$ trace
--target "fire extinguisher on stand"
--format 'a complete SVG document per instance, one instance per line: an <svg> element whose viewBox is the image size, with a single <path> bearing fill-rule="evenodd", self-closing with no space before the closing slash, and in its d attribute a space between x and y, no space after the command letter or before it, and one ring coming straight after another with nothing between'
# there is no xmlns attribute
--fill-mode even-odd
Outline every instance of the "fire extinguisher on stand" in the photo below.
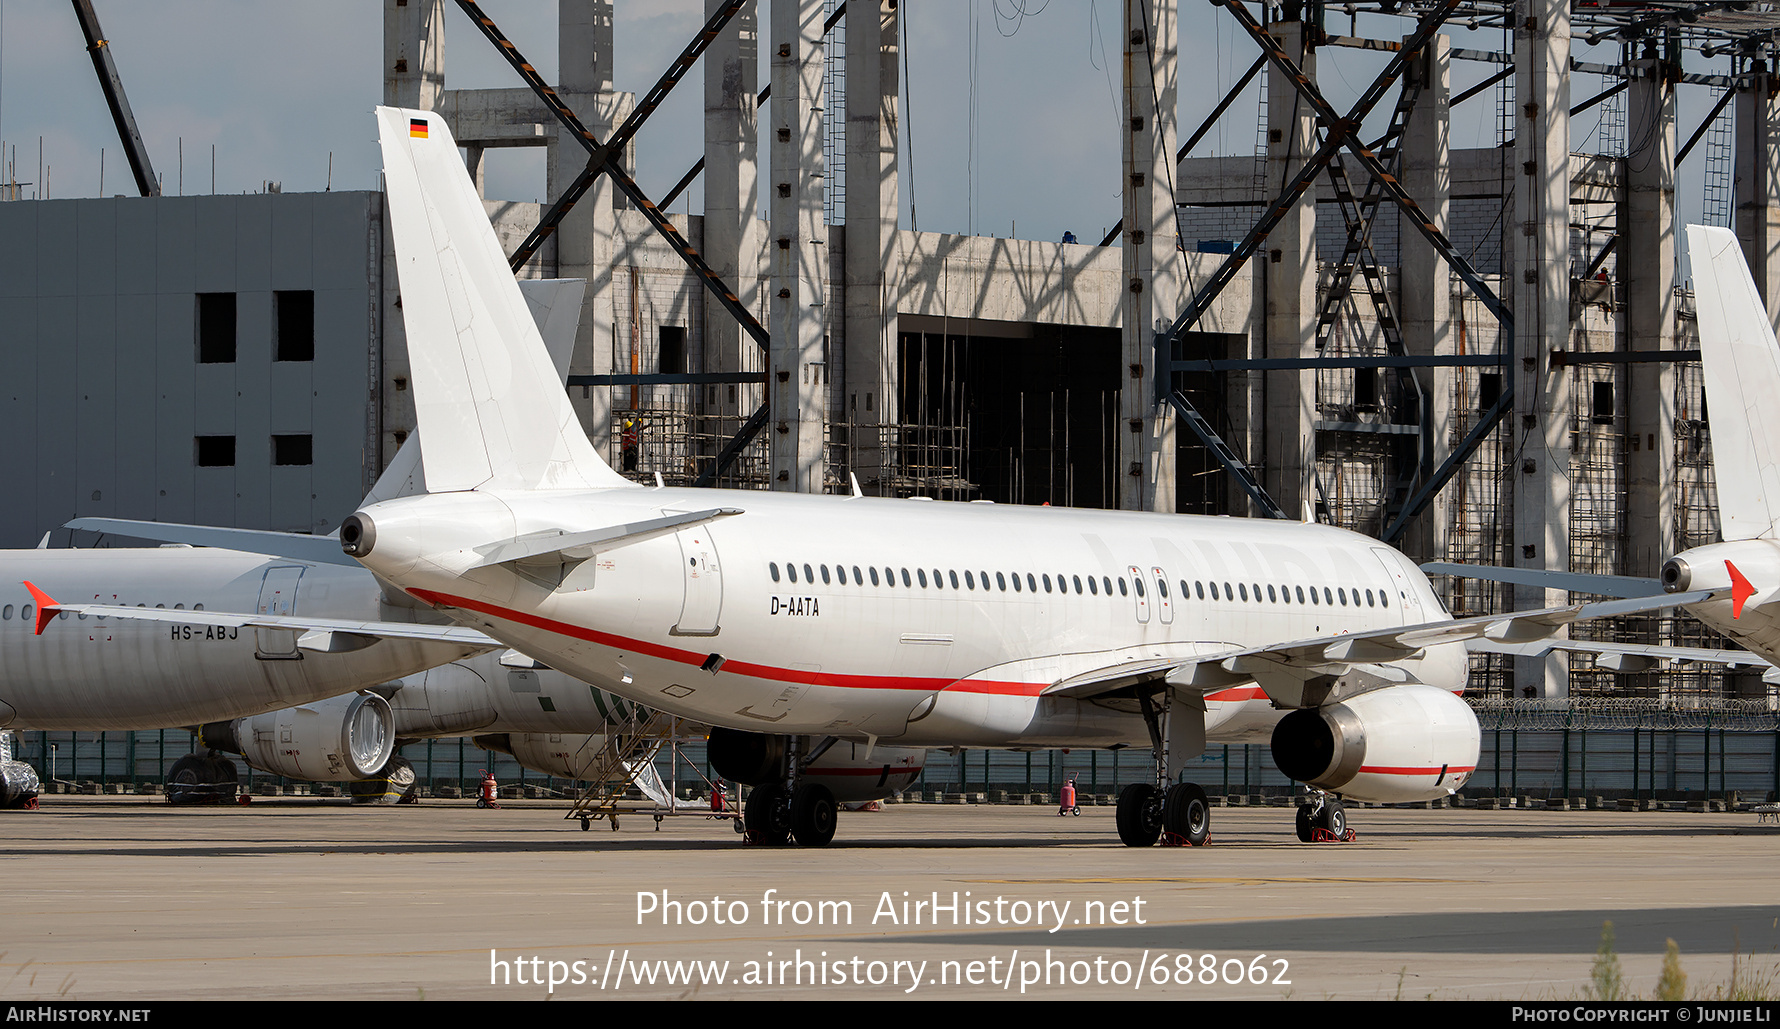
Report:
<svg viewBox="0 0 1780 1029"><path fill-rule="evenodd" d="M481 782L480 791L476 801L476 808L500 808L496 800L498 784L491 770L482 769L483 778Z"/></svg>

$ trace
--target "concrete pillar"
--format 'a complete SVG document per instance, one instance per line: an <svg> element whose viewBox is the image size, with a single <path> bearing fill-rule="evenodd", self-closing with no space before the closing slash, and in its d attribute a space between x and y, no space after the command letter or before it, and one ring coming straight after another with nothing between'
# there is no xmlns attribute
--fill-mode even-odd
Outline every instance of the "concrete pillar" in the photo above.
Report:
<svg viewBox="0 0 1780 1029"><path fill-rule="evenodd" d="M1780 96L1780 81L1758 61L1754 67L1758 77L1752 86L1739 90L1735 103L1735 177L1736 199L1735 230L1743 246L1745 258L1757 285L1767 303L1770 319L1780 326Z"/></svg>
<svg viewBox="0 0 1780 1029"><path fill-rule="evenodd" d="M1252 356L1275 358L1314 357L1317 265L1315 239L1317 185L1311 186L1294 209L1270 233L1257 257L1262 266L1262 337ZM1315 372L1307 370L1261 372L1264 389L1261 414L1252 431L1263 438L1262 484L1288 517L1303 517L1315 496L1311 480L1315 464ZM1297 174L1316 145L1314 116L1289 81L1270 68L1268 76L1268 142L1265 191L1271 199ZM1307 76L1315 77L1315 53L1306 43L1306 26L1299 22L1279 22L1269 29ZM1258 451L1250 447L1250 462Z"/></svg>
<svg viewBox="0 0 1780 1029"><path fill-rule="evenodd" d="M1550 351L1569 348L1570 322L1569 214L1570 174L1569 117L1570 96L1569 61L1571 42L1569 0L1517 0L1515 11L1516 117L1512 285L1516 351L1514 420L1508 428L1518 442L1513 473L1515 566L1563 571L1569 568L1571 384L1566 373L1550 369ZM1567 657L1556 651L1551 658L1516 658L1515 685L1520 696L1564 697L1568 694ZM1513 604L1517 611L1559 605L1569 601L1566 592L1516 585Z"/></svg>
<svg viewBox="0 0 1780 1029"><path fill-rule="evenodd" d="M835 418L852 424L851 465L863 488L875 494L886 469L880 426L899 421L898 322L896 309L900 272L896 249L899 208L897 155L899 78L897 0L850 0L847 14L846 57L845 325L845 411Z"/></svg>
<svg viewBox="0 0 1780 1029"><path fill-rule="evenodd" d="M1625 317L1630 348L1635 351L1675 350L1677 225L1675 215L1676 67L1651 55L1630 64L1636 75L1628 89L1628 125L1636 127L1625 162L1625 201L1616 253L1626 298ZM1635 500L1626 510L1628 551L1621 574L1656 577L1676 542L1674 414L1675 380L1672 364L1635 364L1626 365L1627 452L1626 457L1627 495Z"/></svg>
<svg viewBox="0 0 1780 1029"><path fill-rule="evenodd" d="M1177 6L1175 0L1125 0L1122 152L1123 166L1122 305L1123 366L1119 436L1131 445L1121 447L1119 507L1125 510L1176 511L1176 422L1171 409L1155 401L1155 334L1172 323L1182 306L1183 256L1180 252L1173 193L1178 81Z"/></svg>
<svg viewBox="0 0 1780 1029"><path fill-rule="evenodd" d="M613 374L617 337L613 264L617 231L611 179L601 174L561 223L557 232L557 277L586 278L587 286L570 372L577 374ZM607 138L613 130L618 110L612 94L612 5L609 0L565 0L558 5L559 94L596 137ZM571 133L552 120L547 192L553 202L586 166L587 152ZM572 393L572 401L597 451L611 457L614 453L610 390L597 387L584 398Z"/></svg>
<svg viewBox="0 0 1780 1029"><path fill-rule="evenodd" d="M824 405L827 371L823 333L826 301L827 231L824 221L824 171L822 101L824 7L820 0L771 0L770 29L772 96L768 111L771 125L769 206L770 332L772 339L768 386L772 418L769 437L769 466L772 489L818 493L824 490Z"/></svg>
<svg viewBox="0 0 1780 1029"><path fill-rule="evenodd" d="M1442 232L1449 232L1451 184L1450 153L1450 37L1442 33L1433 37L1422 57L1408 66L1407 73L1423 85L1406 125L1401 154L1403 186ZM1448 265L1405 216L1399 216L1400 319L1405 347L1410 355L1442 355L1456 353L1456 335L1451 322L1452 276ZM1422 393L1423 415L1433 439L1432 470L1450 454L1452 423L1452 372L1425 368L1414 371ZM1403 550L1418 559L1445 559L1450 530L1449 494L1443 490L1407 530Z"/></svg>
<svg viewBox="0 0 1780 1029"><path fill-rule="evenodd" d="M758 311L759 258L757 102L758 84L758 14L752 4L737 14L704 55L705 137L703 256L749 311ZM704 369L717 372L733 372L761 365L748 359L758 344L742 330L738 322L706 297ZM725 417L748 416L757 402L754 388L730 384L705 387L705 413ZM707 17L721 5L721 0L706 0ZM719 429L732 433L740 424L725 421Z"/></svg>
<svg viewBox="0 0 1780 1029"><path fill-rule="evenodd" d="M443 0L384 0L384 80L383 101L385 105L412 109L435 110L444 87L443 49Z"/></svg>

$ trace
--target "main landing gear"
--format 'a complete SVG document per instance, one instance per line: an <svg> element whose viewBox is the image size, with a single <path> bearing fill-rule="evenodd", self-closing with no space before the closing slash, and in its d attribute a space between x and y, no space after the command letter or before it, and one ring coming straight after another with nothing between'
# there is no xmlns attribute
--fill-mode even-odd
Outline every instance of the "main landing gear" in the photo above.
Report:
<svg viewBox="0 0 1780 1029"><path fill-rule="evenodd" d="M170 804L220 804L234 801L239 787L238 771L234 762L213 752L202 754L191 754L177 760L170 769L166 779L165 794Z"/></svg>
<svg viewBox="0 0 1780 1029"><path fill-rule="evenodd" d="M1155 761L1155 783L1134 783L1124 788L1117 801L1116 821L1120 839L1126 846L1151 846L1160 841L1172 846L1203 846L1209 839L1209 802L1204 790L1195 783L1171 783L1168 767L1168 752L1160 715L1149 695L1141 695L1139 701L1152 741L1152 751Z"/></svg>
<svg viewBox="0 0 1780 1029"><path fill-rule="evenodd" d="M789 737L787 747L786 774L783 780L772 780L755 787L743 805L743 826L749 844L781 846L792 840L803 846L825 846L833 839L837 826L838 805L831 791L823 785L800 781L802 767L815 760L835 741L830 737L806 755L802 753L803 737Z"/></svg>
<svg viewBox="0 0 1780 1029"><path fill-rule="evenodd" d="M1320 792L1314 792L1309 802L1299 807L1296 816L1296 833L1301 842L1350 842L1356 838L1355 832L1347 827L1344 806L1340 800Z"/></svg>

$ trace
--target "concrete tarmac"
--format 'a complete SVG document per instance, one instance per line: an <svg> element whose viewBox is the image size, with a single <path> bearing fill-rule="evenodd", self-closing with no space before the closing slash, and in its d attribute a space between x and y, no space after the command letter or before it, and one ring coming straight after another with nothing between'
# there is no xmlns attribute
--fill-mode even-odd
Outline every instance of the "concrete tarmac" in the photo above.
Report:
<svg viewBox="0 0 1780 1029"><path fill-rule="evenodd" d="M1048 808L896 805L877 813L843 813L835 843L823 849L745 847L725 821L624 817L619 831L562 820L564 803L516 802L489 812L452 800L391 809L268 800L217 810L174 809L155 799L55 797L38 812L0 812L0 863L7 893L0 921L0 1000L342 999L861 998L1448 998L1548 1000L1584 998L1604 922L1612 921L1621 968L1637 994L1652 990L1667 938L1677 941L1692 991L1706 996L1737 975L1775 983L1780 953L1780 895L1773 878L1780 828L1748 814L1349 809L1355 843L1306 845L1294 839L1291 808L1214 809L1210 847L1129 849L1118 844L1111 807L1064 819Z"/></svg>

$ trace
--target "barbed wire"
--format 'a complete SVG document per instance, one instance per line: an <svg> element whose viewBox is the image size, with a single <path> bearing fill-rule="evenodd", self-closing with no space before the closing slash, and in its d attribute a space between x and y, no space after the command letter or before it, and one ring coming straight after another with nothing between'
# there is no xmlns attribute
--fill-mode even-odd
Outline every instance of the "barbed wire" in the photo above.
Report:
<svg viewBox="0 0 1780 1029"><path fill-rule="evenodd" d="M1769 699L1707 698L1665 701L1652 698L1593 698L1558 701L1482 698L1469 701L1483 730L1545 730L1717 729L1732 732L1780 732L1780 712Z"/></svg>

